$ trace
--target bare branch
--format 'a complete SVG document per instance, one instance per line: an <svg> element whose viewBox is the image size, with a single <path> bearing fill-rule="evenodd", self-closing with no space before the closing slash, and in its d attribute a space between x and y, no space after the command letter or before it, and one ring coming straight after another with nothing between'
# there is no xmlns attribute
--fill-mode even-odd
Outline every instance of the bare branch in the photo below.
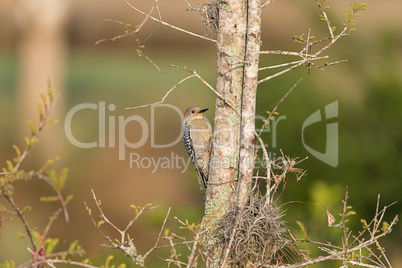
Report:
<svg viewBox="0 0 402 268"><path fill-rule="evenodd" d="M167 97L175 88L188 79L195 77L195 75L191 75L181 80L172 87L164 96L161 101L156 102L148 104L125 108L125 110L135 109L142 108L158 104L163 103Z"/></svg>
<svg viewBox="0 0 402 268"><path fill-rule="evenodd" d="M163 223L159 234L154 246L147 252L144 255L144 259L155 249L156 249L159 243L163 231L167 220L171 210L171 208L170 206L166 215Z"/></svg>
<svg viewBox="0 0 402 268"><path fill-rule="evenodd" d="M143 57L148 61L161 73L163 73L163 72L158 65L154 62L139 49L135 50L137 51L137 53Z"/></svg>
<svg viewBox="0 0 402 268"><path fill-rule="evenodd" d="M40 111L40 121L38 126L33 132L30 139L29 138L29 142L34 142L37 138L39 133L44 127L44 126L48 124L48 118L56 103L59 96L57 96L53 99L49 99L47 104L46 102L45 95L42 95L42 99L44 100L43 107L44 111ZM22 163L32 147L27 144L25 148L14 167L14 171L18 171ZM50 91L50 86L49 85L49 89ZM48 93L51 94L50 92Z"/></svg>
<svg viewBox="0 0 402 268"><path fill-rule="evenodd" d="M16 204L12 196L10 196L5 194L3 195L6 199L11 205L16 212L18 216L23 224L30 241L32 247L34 252L36 252L37 248L34 241L32 233L32 231L29 226L23 214L23 213Z"/></svg>
<svg viewBox="0 0 402 268"><path fill-rule="evenodd" d="M44 229L43 234L42 234L44 239L46 238L49 231L52 225L57 218L60 213L62 210L60 207L54 214L54 215L50 217L50 219L48 223Z"/></svg>
<svg viewBox="0 0 402 268"><path fill-rule="evenodd" d="M276 50L274 51L260 51L260 54L265 54L282 55L297 56L301 57L302 56L301 52L292 52L286 51Z"/></svg>
<svg viewBox="0 0 402 268"><path fill-rule="evenodd" d="M186 68L171 64L171 67L177 68L191 73L193 74L193 77L196 77L203 83L212 91L214 92L216 96L217 96L230 107L240 116L240 113L229 103L224 98L219 92L217 92L215 88L214 88L207 82L194 70L192 71Z"/></svg>
<svg viewBox="0 0 402 268"><path fill-rule="evenodd" d="M28 174L27 177L33 176L31 177L36 177L43 180L49 184L53 189L57 195L58 198L63 209L64 215L66 222L69 222L69 216L67 208L67 204L63 196L59 190L55 188L52 181L46 176L38 172L33 172L35 173Z"/></svg>
<svg viewBox="0 0 402 268"><path fill-rule="evenodd" d="M259 71L263 71L264 70L277 68L284 67L290 65L296 64L305 61L303 60L297 60L299 61L294 61L281 64L270 66L259 68Z"/></svg>
<svg viewBox="0 0 402 268"><path fill-rule="evenodd" d="M276 105L274 108L270 113L268 117L264 122L263 126L261 128L260 133L259 131L258 136L260 139L262 132L270 121L271 119L272 121L273 116L278 108L279 106L297 86L302 80L302 78L300 78L286 93Z"/></svg>
<svg viewBox="0 0 402 268"><path fill-rule="evenodd" d="M374 245L384 254L378 241L382 237L389 234L392 230L392 228L398 220L398 216L396 215L393 220L385 230L384 228L380 234L377 231L382 222L382 218L387 208L395 203L385 206L381 211L378 210L379 198L377 202L377 210L370 224L365 227L365 230L369 230L370 237L368 239L364 239L361 234L365 232L360 232L358 237L355 237L355 241L350 245L353 245L357 240L358 244L355 246L349 246L348 239L351 234L346 231L345 222L349 207L347 205L348 194L346 190L341 223L334 226L341 226L344 234L342 248L331 245L313 241L299 240L300 241L321 245L320 249L330 254L326 256L321 256L299 263L283 266L272 266L268 265L264 267L284 267L291 268L302 267L321 262L329 260L339 260L356 265L364 267L387 267L382 262L370 248L370 246ZM371 253L367 256L362 256L358 254L362 249L366 249ZM362 258L372 263L373 264L361 262ZM385 258L389 268L391 266L387 258ZM354 257L350 259L350 253L354 253ZM331 249L325 248L326 247L331 247ZM372 259L373 256L376 259Z"/></svg>
<svg viewBox="0 0 402 268"><path fill-rule="evenodd" d="M149 16L149 18L171 28L185 33L202 39L210 41L216 43L217 41L200 35L183 29L176 26L170 24L162 20L156 18L152 16ZM132 8L138 12L144 15L148 15L146 13L140 10L126 0L124 1Z"/></svg>
<svg viewBox="0 0 402 268"><path fill-rule="evenodd" d="M328 30L331 36L331 39L334 39L334 35L333 30L327 15L324 9L326 8L321 4L320 6L319 4L319 7L323 15L323 17L327 24Z"/></svg>
<svg viewBox="0 0 402 268"><path fill-rule="evenodd" d="M299 62L299 63L292 66L284 70L267 77L264 78L258 81L258 84L260 84L269 80L273 78L277 77L294 69L304 64L307 61L303 61Z"/></svg>
<svg viewBox="0 0 402 268"><path fill-rule="evenodd" d="M149 18L154 9L157 4L157 1L155 1L150 10L146 15L146 16L139 26L133 31L113 37L114 38L104 39L99 40L94 44L97 45L100 43L107 41L115 41L121 38L129 36L139 32L142 28L146 22Z"/></svg>
<svg viewBox="0 0 402 268"><path fill-rule="evenodd" d="M190 254L188 262L186 267L189 268L193 267L193 263L192 265L194 259L195 253L197 249L197 245L199 241L200 237L200 233L203 233L200 231L196 233L196 235L194 243Z"/></svg>
<svg viewBox="0 0 402 268"><path fill-rule="evenodd" d="M38 265L42 264L46 264L51 265L51 263L58 263L63 264L74 265L79 267L92 268L98 268L98 266L94 266L86 263L75 261L70 260L54 259L46 259L42 261L37 263ZM51 266L54 267L56 266Z"/></svg>

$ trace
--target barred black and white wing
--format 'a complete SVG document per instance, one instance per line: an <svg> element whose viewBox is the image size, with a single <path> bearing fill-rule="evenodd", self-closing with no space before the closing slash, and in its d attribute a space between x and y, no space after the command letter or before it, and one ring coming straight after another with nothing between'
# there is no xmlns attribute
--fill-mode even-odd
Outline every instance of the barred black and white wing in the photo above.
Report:
<svg viewBox="0 0 402 268"><path fill-rule="evenodd" d="M189 155L193 163L195 171L196 171L199 184L201 188L201 189L203 193L203 186L205 190L206 189L207 183L207 178L208 174L203 170L200 169L197 164L197 158L196 153L194 149L194 145L192 141L190 127L188 124L183 124L183 140L185 148Z"/></svg>

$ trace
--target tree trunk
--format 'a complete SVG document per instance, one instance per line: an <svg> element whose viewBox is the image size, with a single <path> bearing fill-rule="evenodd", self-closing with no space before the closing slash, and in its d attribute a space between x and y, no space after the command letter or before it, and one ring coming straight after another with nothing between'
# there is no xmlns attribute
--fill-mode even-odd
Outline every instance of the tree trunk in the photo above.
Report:
<svg viewBox="0 0 402 268"><path fill-rule="evenodd" d="M215 238L213 226L229 211L242 206L247 199L247 195L254 169L254 149L253 144L255 129L255 116L256 90L258 82L258 66L260 43L261 12L262 8L260 0L229 0L219 2L219 11L217 51L217 84L216 88L221 97L217 97L215 108L215 115L213 141L213 148L211 157L208 187L204 221L207 227L213 227L205 235L204 239L206 252L208 256L207 267L216 267L229 266L228 262L224 260L227 245L223 245Z"/></svg>

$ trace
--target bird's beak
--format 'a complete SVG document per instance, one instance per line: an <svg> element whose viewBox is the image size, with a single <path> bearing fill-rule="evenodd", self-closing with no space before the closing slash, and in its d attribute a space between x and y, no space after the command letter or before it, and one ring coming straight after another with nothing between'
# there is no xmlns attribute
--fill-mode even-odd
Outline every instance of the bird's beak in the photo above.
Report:
<svg viewBox="0 0 402 268"><path fill-rule="evenodd" d="M207 109L203 109L198 112L199 113L201 114L207 111L209 108L205 108Z"/></svg>

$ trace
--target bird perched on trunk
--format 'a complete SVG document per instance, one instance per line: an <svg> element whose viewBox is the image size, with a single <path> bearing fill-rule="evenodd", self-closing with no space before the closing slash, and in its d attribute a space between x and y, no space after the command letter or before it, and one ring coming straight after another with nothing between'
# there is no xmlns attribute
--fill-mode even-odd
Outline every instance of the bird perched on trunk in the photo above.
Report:
<svg viewBox="0 0 402 268"><path fill-rule="evenodd" d="M183 126L183 141L186 149L194 165L194 167L197 173L199 183L203 194L202 184L206 190L208 180L209 162L211 151L211 145L212 127L208 122L204 120L203 115L208 109L201 109L197 107L192 106L186 110L184 115Z"/></svg>

